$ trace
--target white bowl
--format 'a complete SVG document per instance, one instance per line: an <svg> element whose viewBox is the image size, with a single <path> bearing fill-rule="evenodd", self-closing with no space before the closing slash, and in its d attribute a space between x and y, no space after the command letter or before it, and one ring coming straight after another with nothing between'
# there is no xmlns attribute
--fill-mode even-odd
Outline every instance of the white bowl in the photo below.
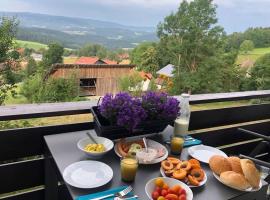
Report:
<svg viewBox="0 0 270 200"><path fill-rule="evenodd" d="M178 180L172 178L164 177L159 177L163 179L166 184L168 184L169 187L173 187L175 185L180 185L184 190L185 188L187 196L187 200L192 200L193 198L193 193L189 187L184 183ZM152 200L152 193L154 190L156 186L155 185L155 179L157 178L155 178L148 181L145 187L145 191L149 199Z"/></svg>
<svg viewBox="0 0 270 200"><path fill-rule="evenodd" d="M95 137L95 141L96 140L98 144L103 144L105 148L105 151L103 152L88 152L84 150L85 146L89 144L94 144L94 142L88 137L87 137L78 141L77 146L81 151L85 153L87 157L95 159L101 158L103 156L112 149L113 149L114 145L113 141L110 140L106 138L102 137Z"/></svg>

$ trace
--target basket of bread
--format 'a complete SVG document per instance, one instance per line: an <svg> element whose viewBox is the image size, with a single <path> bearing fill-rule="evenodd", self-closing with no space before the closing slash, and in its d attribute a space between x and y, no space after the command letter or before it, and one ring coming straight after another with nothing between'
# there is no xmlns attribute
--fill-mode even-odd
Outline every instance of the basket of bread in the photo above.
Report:
<svg viewBox="0 0 270 200"><path fill-rule="evenodd" d="M236 189L236 190L254 192L252 191L257 191L262 187L262 183L260 178L260 174L255 165L254 162L248 159L240 159L239 157L235 157L235 156L225 158L225 157L217 155L211 157L209 161L209 165L215 177L218 180L222 183L229 187Z"/></svg>
<svg viewBox="0 0 270 200"><path fill-rule="evenodd" d="M180 160L176 158L172 157L168 157L166 160L162 161L161 166L160 172L163 177L170 177L184 182L190 187L198 187L203 185L206 183L207 179L206 173L203 170L199 161L195 159L185 160Z"/></svg>

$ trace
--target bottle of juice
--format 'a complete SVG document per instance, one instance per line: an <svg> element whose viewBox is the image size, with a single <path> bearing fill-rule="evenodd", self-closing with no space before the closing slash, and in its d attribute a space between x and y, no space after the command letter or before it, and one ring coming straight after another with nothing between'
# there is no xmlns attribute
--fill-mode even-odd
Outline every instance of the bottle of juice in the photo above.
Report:
<svg viewBox="0 0 270 200"><path fill-rule="evenodd" d="M180 106L180 116L175 120L174 125L174 136L179 137L183 137L188 134L188 130L190 117L190 112L191 114L189 103L189 99L190 95L188 94L183 94L181 95Z"/></svg>

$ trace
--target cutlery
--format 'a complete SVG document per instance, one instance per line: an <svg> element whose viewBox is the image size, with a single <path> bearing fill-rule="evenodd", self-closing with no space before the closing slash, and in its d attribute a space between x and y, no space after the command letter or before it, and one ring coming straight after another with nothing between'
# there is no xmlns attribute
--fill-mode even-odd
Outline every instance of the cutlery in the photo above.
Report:
<svg viewBox="0 0 270 200"><path fill-rule="evenodd" d="M148 149L146 137L143 137L143 140L146 152L148 152Z"/></svg>
<svg viewBox="0 0 270 200"><path fill-rule="evenodd" d="M139 196L135 195L130 197L125 198L115 197L114 200L127 200L135 198L139 198L137 197Z"/></svg>
<svg viewBox="0 0 270 200"><path fill-rule="evenodd" d="M86 132L86 133L91 140L96 144L98 144L98 143L92 135L88 132Z"/></svg>
<svg viewBox="0 0 270 200"><path fill-rule="evenodd" d="M134 189L130 186L128 186L128 187L121 191L117 193L111 194L96 198L90 200L101 200L105 199L109 197L123 197L133 190Z"/></svg>

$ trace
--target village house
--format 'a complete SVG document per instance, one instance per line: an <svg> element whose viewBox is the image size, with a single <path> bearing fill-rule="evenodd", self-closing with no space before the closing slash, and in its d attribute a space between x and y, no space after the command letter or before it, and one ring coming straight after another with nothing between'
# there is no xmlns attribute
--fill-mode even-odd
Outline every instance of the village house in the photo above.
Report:
<svg viewBox="0 0 270 200"><path fill-rule="evenodd" d="M106 94L106 93L110 93L114 94L119 92L118 83L119 78L126 75L130 73L131 69L135 68L135 65L110 64L105 64L101 62L98 58L93 64L55 64L49 74L50 77L63 78L68 78L74 73L78 79L78 83L80 86L80 90L79 92L80 96L102 96Z"/></svg>
<svg viewBox="0 0 270 200"><path fill-rule="evenodd" d="M159 89L163 89L165 87L172 86L172 79L174 75L173 73L174 69L174 65L170 64L167 65L155 73L158 75L158 76L156 80L156 84L158 88Z"/></svg>

